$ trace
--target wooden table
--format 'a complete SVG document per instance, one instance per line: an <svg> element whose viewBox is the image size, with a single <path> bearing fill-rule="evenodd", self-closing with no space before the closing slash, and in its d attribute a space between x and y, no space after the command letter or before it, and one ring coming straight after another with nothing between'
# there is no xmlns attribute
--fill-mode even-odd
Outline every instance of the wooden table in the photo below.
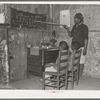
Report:
<svg viewBox="0 0 100 100"><path fill-rule="evenodd" d="M35 75L40 76L38 77L42 77L44 69L45 64L48 63L55 63L58 56L59 50L58 48L51 48L47 49L41 48L39 50L39 55L35 56L37 55L30 55L29 51L31 50L28 49L27 66L29 72L30 71Z"/></svg>
<svg viewBox="0 0 100 100"><path fill-rule="evenodd" d="M48 63L55 63L58 56L59 51L58 48L54 48L50 49L40 49L40 53L41 61L41 66L40 77L42 77L44 69L45 64Z"/></svg>

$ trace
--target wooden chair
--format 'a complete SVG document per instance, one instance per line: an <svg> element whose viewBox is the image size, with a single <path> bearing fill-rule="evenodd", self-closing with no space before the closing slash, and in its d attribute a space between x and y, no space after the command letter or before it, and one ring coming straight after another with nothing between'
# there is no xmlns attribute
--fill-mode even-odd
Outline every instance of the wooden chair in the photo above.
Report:
<svg viewBox="0 0 100 100"><path fill-rule="evenodd" d="M65 86L66 89L67 85L67 76L68 72L67 74L68 70L68 65L69 51L67 51L67 50L63 52L59 51L59 62L57 67L57 71L56 72L44 71L43 74L43 88L44 90L46 86L56 88L58 90L63 87ZM45 75L50 75L50 77L47 77L46 79ZM51 82L55 82L55 84L50 84ZM46 82L47 81L49 82Z"/></svg>
<svg viewBox="0 0 100 100"><path fill-rule="evenodd" d="M74 84L75 80L76 81L76 85L78 85L79 79L79 69L80 61L81 53L81 49L79 50L73 50L70 57L71 57L70 60L70 64L68 70L68 81L66 82L71 82L71 87L73 90Z"/></svg>

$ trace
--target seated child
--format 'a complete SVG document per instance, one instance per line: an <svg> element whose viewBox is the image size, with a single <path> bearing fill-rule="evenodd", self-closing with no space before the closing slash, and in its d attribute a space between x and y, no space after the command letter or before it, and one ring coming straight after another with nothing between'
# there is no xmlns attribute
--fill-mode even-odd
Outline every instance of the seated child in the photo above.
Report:
<svg viewBox="0 0 100 100"><path fill-rule="evenodd" d="M76 50L80 49L81 46L79 42L75 41L73 41L71 45L72 50Z"/></svg>
<svg viewBox="0 0 100 100"><path fill-rule="evenodd" d="M59 54L56 61L56 63L50 63L45 65L45 71L56 72L57 71L57 67L59 63ZM64 51L69 49L69 47L67 43L68 42L62 41L59 43L59 50L63 52ZM50 75L45 75L45 78L50 77Z"/></svg>

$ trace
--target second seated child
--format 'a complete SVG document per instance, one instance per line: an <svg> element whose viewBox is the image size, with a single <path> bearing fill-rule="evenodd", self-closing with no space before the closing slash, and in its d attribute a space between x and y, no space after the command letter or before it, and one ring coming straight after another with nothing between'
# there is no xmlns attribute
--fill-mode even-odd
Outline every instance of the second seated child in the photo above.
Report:
<svg viewBox="0 0 100 100"><path fill-rule="evenodd" d="M77 50L81 49L80 43L76 41L73 41L71 45L71 49L72 49L70 52L69 64L68 62L69 66L69 68L67 69L71 70L72 68L71 64L73 57L73 50Z"/></svg>

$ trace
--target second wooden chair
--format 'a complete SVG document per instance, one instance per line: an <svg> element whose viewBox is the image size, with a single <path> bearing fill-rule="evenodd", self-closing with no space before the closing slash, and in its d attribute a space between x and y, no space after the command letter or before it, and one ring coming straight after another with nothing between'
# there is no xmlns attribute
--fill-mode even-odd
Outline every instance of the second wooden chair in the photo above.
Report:
<svg viewBox="0 0 100 100"><path fill-rule="evenodd" d="M75 80L76 81L76 85L78 85L79 79L79 69L80 61L81 53L81 49L79 50L73 50L70 57L70 62L69 60L70 64L69 62L68 75L68 82L71 82L71 87L73 90L74 84Z"/></svg>
<svg viewBox="0 0 100 100"><path fill-rule="evenodd" d="M63 87L65 86L65 90L67 86L67 81L68 67L69 52L69 51L66 50L62 52L60 50L59 53L59 62L57 67L57 71L56 72L44 71L43 74L43 88L44 90L46 86L51 87L53 87L57 89L58 90ZM49 75L51 77L47 77L46 79L45 75ZM51 82L55 82L55 84L50 84Z"/></svg>

